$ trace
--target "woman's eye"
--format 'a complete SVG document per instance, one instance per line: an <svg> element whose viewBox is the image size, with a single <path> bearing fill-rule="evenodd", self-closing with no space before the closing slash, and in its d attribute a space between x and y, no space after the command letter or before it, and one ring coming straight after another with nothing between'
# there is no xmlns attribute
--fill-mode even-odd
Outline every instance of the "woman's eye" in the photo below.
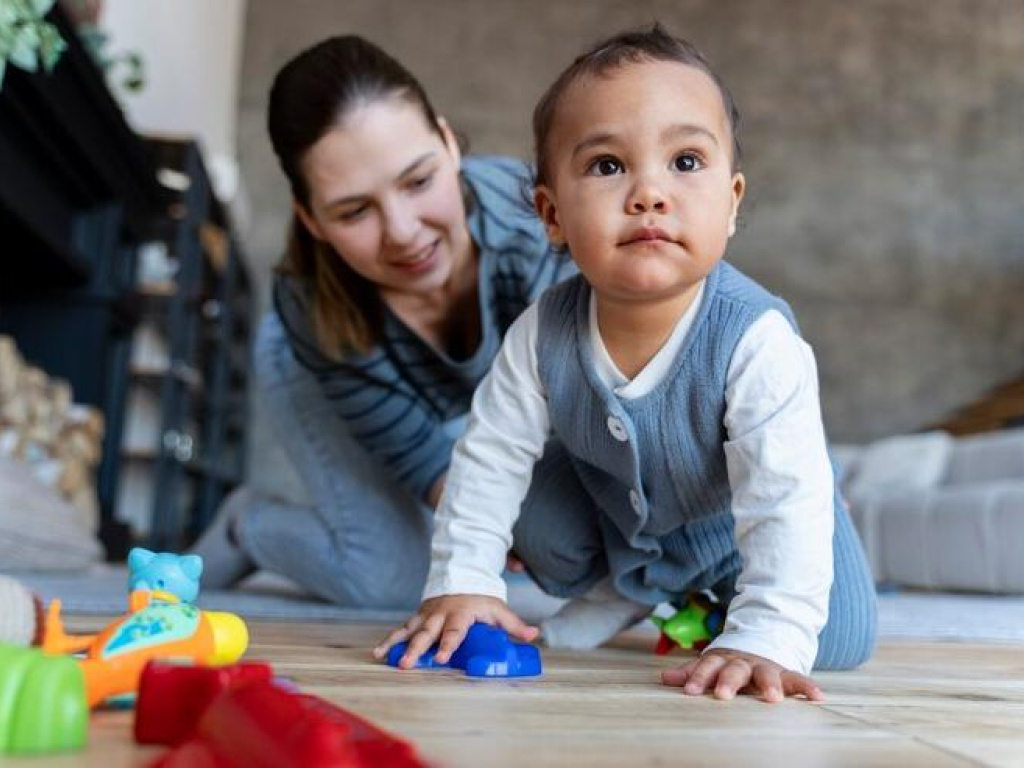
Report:
<svg viewBox="0 0 1024 768"><path fill-rule="evenodd" d="M675 170L682 172L691 172L699 169L701 165L699 158L695 155L687 153L677 156L673 162Z"/></svg>
<svg viewBox="0 0 1024 768"><path fill-rule="evenodd" d="M603 176L608 176L617 174L622 172L623 168L621 162L614 158L610 157L602 157L594 161L588 168L588 173L592 175Z"/></svg>
<svg viewBox="0 0 1024 768"><path fill-rule="evenodd" d="M368 208L365 204L356 208L342 211L337 214L338 219L346 222L358 219Z"/></svg>
<svg viewBox="0 0 1024 768"><path fill-rule="evenodd" d="M423 189L429 186L433 178L433 174L428 174L426 175L412 179L410 183L410 188L417 190Z"/></svg>

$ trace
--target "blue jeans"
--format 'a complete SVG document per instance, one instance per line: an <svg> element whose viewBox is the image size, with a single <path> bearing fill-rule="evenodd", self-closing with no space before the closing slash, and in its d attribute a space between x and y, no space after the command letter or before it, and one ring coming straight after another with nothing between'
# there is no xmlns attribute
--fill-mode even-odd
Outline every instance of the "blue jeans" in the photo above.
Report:
<svg viewBox="0 0 1024 768"><path fill-rule="evenodd" d="M432 510L399 485L393 476L352 438L313 375L295 360L279 319L272 311L263 319L257 335L254 366L260 406L267 412L274 434L297 471L312 503L306 507L260 495L239 519L235 532L243 550L259 567L285 575L321 598L349 607L413 608L419 604L428 568Z"/></svg>

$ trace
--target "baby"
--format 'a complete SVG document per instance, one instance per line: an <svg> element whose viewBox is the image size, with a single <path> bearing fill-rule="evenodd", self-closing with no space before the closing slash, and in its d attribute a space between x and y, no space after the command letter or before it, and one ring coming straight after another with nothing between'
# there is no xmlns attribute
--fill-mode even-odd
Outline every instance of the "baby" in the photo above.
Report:
<svg viewBox="0 0 1024 768"><path fill-rule="evenodd" d="M681 604L692 591L710 591L728 606L724 630L698 657L663 673L662 681L695 696L709 692L724 700L749 690L772 702L793 694L821 700L810 670L853 668L868 658L875 640L875 592L862 550L837 490L821 419L815 361L786 303L722 261L746 187L736 132L738 115L728 90L696 48L658 28L613 36L576 60L545 93L534 113L536 160L535 207L552 241L567 247L581 275L546 292L510 329L493 369L477 391L467 432L458 444L435 522L431 568L420 610L374 650L379 658L396 642L410 641L400 665L408 669L436 641L438 661L447 661L475 620L502 626L519 639L580 647L600 644L665 601ZM544 591L573 600L539 628L528 626L507 607L501 571L513 542L515 552Z"/></svg>

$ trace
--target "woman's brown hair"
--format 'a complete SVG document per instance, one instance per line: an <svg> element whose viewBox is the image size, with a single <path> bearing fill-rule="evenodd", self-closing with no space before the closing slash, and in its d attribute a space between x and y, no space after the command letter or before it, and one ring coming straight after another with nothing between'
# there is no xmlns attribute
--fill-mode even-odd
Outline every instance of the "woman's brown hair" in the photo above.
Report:
<svg viewBox="0 0 1024 768"><path fill-rule="evenodd" d="M398 62L373 44L357 36L340 36L327 39L296 56L278 72L270 92L267 122L271 142L296 203L309 211L309 190L300 164L307 151L354 108L385 98L402 98L419 107L432 130L444 137L438 118L421 84ZM292 220L287 249L276 271L298 280L303 288L310 322L318 346L330 358L338 360L349 351L365 353L378 341L382 315L381 301L375 285L352 270L331 246L314 238L296 214Z"/></svg>

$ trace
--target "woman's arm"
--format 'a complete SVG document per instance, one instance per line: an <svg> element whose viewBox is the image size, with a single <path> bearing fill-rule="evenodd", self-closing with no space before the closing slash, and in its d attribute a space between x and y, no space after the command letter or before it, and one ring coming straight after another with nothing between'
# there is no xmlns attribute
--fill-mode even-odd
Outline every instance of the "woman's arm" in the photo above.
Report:
<svg viewBox="0 0 1024 768"><path fill-rule="evenodd" d="M394 356L377 347L365 355L351 354L341 362L329 358L322 352L312 335L298 287L279 275L274 285L274 309L284 329L288 345L296 361L314 377L324 397L349 434L375 459L392 471L399 482L417 498L427 502L448 467L454 440L444 429L444 421L434 405L400 368Z"/></svg>

